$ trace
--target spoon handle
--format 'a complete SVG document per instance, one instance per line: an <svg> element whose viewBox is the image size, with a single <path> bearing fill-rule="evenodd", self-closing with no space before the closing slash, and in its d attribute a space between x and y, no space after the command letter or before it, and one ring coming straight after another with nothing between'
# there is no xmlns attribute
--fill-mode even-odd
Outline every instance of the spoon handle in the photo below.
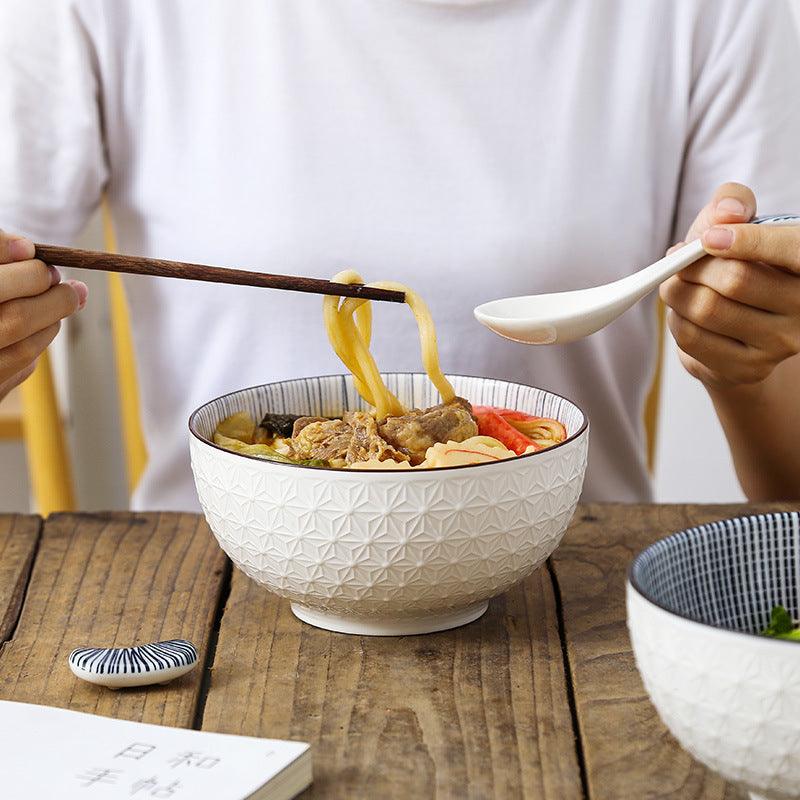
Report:
<svg viewBox="0 0 800 800"><path fill-rule="evenodd" d="M757 217L750 221L753 224L787 225L800 225L800 215L790 214L780 214L782 215L763 216Z"/></svg>
<svg viewBox="0 0 800 800"><path fill-rule="evenodd" d="M653 264L619 280L612 284L614 293L624 298L627 308L647 295L663 282L706 255L702 242L698 239L684 245Z"/></svg>
<svg viewBox="0 0 800 800"><path fill-rule="evenodd" d="M614 285L616 289L624 289L625 293L635 302L647 295L663 282L706 255L700 239L690 242L651 265L637 272L618 281ZM752 224L784 225L800 225L800 215L786 214L756 217L752 220Z"/></svg>

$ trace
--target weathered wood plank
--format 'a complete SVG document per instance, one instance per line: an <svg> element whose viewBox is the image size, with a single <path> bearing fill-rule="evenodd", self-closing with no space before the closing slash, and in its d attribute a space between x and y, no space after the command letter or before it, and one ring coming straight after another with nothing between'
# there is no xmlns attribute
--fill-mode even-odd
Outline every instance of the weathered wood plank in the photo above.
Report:
<svg viewBox="0 0 800 800"><path fill-rule="evenodd" d="M82 645L123 646L170 638L187 638L197 646L203 663L227 563L201 516L165 514L81 514L57 515L47 519L16 632L0 651L0 698L60 706L115 717L188 727L193 723L203 671L199 668L167 686L114 692L77 680L70 671L66 660L71 649Z"/></svg>
<svg viewBox="0 0 800 800"><path fill-rule="evenodd" d="M565 681L552 581L544 568L518 588L493 602L482 620L454 631L415 637L375 638L334 634L303 625L293 617L287 604L235 571L230 595L222 620L202 727L207 730L309 741L313 744L315 783L304 797L461 798L536 798L560 800L583 797Z"/></svg>
<svg viewBox="0 0 800 800"><path fill-rule="evenodd" d="M40 518L35 516L9 515L0 515L0 645L8 639L17 622L24 597L42 523Z"/></svg>
<svg viewBox="0 0 800 800"><path fill-rule="evenodd" d="M641 800L645 798L672 798L683 800L738 800L745 796L691 758L676 742L659 719L646 694L634 662L625 621L625 582L627 568L634 556L653 541L685 527L740 514L757 513L769 508L748 506L650 506L590 505L579 508L574 522L552 560L561 597L568 654L590 797L597 800Z"/></svg>

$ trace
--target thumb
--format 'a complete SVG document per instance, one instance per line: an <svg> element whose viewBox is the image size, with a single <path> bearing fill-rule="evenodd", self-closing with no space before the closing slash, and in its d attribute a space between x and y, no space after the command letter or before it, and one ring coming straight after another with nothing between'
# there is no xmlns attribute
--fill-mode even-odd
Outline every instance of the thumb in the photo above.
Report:
<svg viewBox="0 0 800 800"><path fill-rule="evenodd" d="M750 188L738 183L730 182L720 185L715 191L711 201L702 209L693 222L686 237L686 241L691 241L701 237L704 232L714 225L729 223L743 223L749 221L756 213L756 197Z"/></svg>
<svg viewBox="0 0 800 800"><path fill-rule="evenodd" d="M11 263L29 260L35 258L35 249L33 243L29 240L21 236L7 233L0 230L0 264Z"/></svg>

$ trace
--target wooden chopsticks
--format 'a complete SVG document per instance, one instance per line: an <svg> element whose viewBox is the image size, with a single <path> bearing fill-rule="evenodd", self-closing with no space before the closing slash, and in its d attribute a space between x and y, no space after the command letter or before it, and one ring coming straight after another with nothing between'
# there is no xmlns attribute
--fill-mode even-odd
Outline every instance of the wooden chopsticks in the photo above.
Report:
<svg viewBox="0 0 800 800"><path fill-rule="evenodd" d="M328 295L354 297L372 300L403 303L406 299L403 292L367 287L360 284L341 284L317 278L272 274L236 269L93 251L41 244L35 245L37 258L51 265L92 270L164 277L259 287Z"/></svg>

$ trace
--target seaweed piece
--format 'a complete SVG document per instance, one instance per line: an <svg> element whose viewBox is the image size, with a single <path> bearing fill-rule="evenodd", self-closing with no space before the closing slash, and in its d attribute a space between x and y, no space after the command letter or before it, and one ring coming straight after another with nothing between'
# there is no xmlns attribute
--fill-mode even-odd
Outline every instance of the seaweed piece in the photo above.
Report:
<svg viewBox="0 0 800 800"><path fill-rule="evenodd" d="M271 437L279 436L285 438L291 438L295 421L301 417L299 415L266 413L257 427L264 430Z"/></svg>

